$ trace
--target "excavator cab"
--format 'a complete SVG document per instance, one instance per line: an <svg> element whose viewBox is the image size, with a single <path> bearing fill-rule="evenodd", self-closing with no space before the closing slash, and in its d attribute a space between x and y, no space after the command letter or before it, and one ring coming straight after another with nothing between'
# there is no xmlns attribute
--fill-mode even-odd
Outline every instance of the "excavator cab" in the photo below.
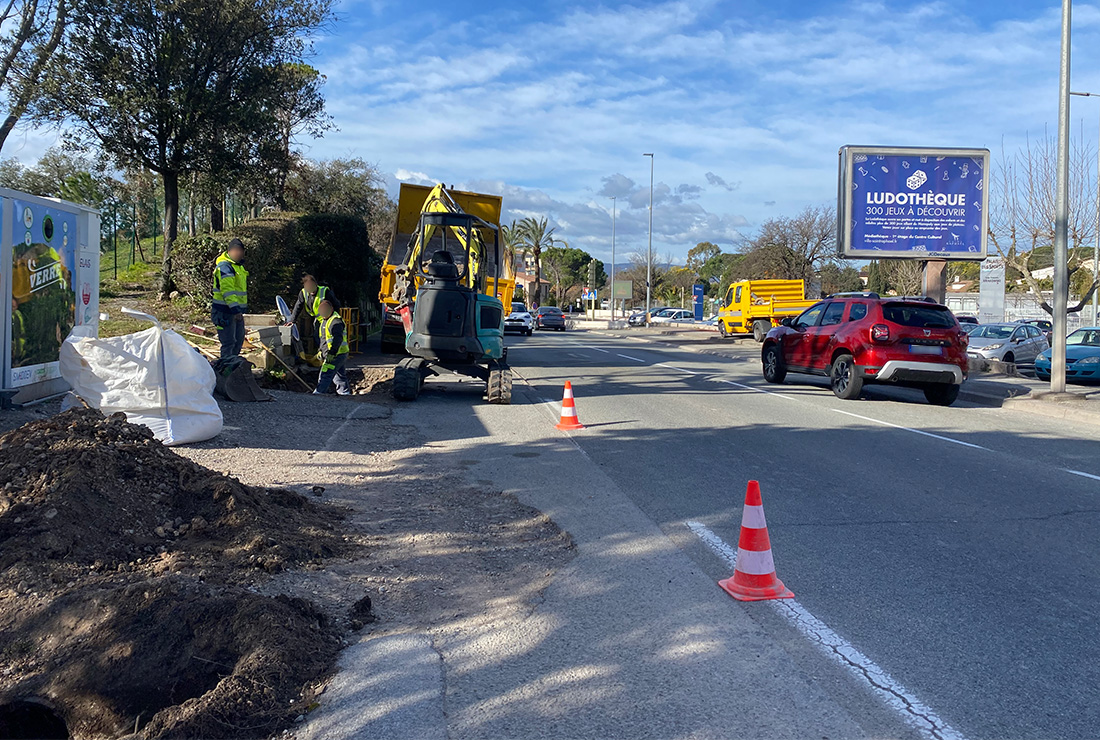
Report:
<svg viewBox="0 0 1100 740"><path fill-rule="evenodd" d="M410 356L395 368L394 395L398 400L415 400L427 376L438 375L440 369L481 379L487 383L487 397L490 403L511 403L511 372L507 365L503 335L504 303L495 296L486 294L490 267L495 270L492 280L494 285L500 282L501 252L497 227L474 216L456 209L443 212L422 212L417 232L409 249L409 260L396 277L406 293L406 302L399 311L406 330L405 348ZM491 237L492 254L486 245ZM431 255L425 262L422 255Z"/></svg>

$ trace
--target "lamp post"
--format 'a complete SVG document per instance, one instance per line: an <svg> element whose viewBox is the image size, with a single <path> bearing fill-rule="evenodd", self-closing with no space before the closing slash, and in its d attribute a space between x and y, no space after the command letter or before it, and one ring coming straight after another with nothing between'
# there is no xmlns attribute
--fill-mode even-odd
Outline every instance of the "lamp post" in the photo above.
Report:
<svg viewBox="0 0 1100 740"><path fill-rule="evenodd" d="M1071 39L1071 0L1062 0L1061 53L1059 89L1059 114L1056 175L1057 181L1054 227L1054 285L1053 340L1050 389L1052 393L1064 393L1066 386L1066 344L1068 289L1067 261L1068 241L1069 126Z"/></svg>
<svg viewBox="0 0 1100 740"><path fill-rule="evenodd" d="M1092 273L1094 282L1100 277L1100 144L1098 144L1098 170L1096 215L1096 244L1094 248ZM1098 311L1098 299L1100 299L1100 290L1094 290L1092 298L1092 322L1094 326L1100 325L1100 311ZM1070 95L1085 97L1100 97L1100 93L1082 92L1071 92Z"/></svg>
<svg viewBox="0 0 1100 740"><path fill-rule="evenodd" d="M609 302L611 313L611 321L615 320L615 258L616 236L616 214L617 200L616 196L612 196L611 199L613 203L612 234L612 257L611 266L610 289L611 293Z"/></svg>
<svg viewBox="0 0 1100 740"><path fill-rule="evenodd" d="M649 229L648 238L647 261L645 324L647 327L650 322L651 296L652 268L652 246L653 212L654 172L654 153L646 153L642 155L650 158L651 162L650 200L649 211Z"/></svg>

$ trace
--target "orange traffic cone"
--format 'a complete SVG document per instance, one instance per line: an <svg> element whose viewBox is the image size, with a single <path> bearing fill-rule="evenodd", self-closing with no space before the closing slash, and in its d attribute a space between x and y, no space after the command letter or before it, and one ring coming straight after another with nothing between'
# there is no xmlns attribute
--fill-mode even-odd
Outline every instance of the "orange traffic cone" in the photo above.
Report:
<svg viewBox="0 0 1100 740"><path fill-rule="evenodd" d="M565 382L560 421L555 427L562 430L578 430L585 428L579 421L578 415L576 410L574 397L570 380Z"/></svg>
<svg viewBox="0 0 1100 740"><path fill-rule="evenodd" d="M758 481L749 481L746 494L735 572L731 578L719 582L720 587L737 600L750 601L793 598L794 594L780 581L776 575Z"/></svg>

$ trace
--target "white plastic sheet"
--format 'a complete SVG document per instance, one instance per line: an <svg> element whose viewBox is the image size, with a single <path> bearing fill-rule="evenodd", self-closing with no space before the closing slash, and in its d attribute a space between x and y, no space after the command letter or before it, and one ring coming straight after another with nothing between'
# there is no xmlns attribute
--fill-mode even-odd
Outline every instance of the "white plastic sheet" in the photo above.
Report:
<svg viewBox="0 0 1100 740"><path fill-rule="evenodd" d="M181 444L206 440L219 434L223 425L222 413L213 395L215 376L211 366L181 336L170 330L164 330L153 316L123 308L124 313L154 323L150 329L124 336L100 339L90 335L92 330L83 326L76 327L60 349L60 369L63 377L80 397L106 415L123 411L130 422L150 428L158 440L167 445Z"/></svg>

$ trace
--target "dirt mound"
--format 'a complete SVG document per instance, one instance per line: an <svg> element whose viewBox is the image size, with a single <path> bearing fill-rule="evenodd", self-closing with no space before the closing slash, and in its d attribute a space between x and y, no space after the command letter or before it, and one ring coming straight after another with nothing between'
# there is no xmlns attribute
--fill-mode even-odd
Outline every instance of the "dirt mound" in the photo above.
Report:
<svg viewBox="0 0 1100 740"><path fill-rule="evenodd" d="M340 630L308 601L256 594L254 583L287 566L317 568L324 558L350 553L352 547L335 529L343 514L288 490L251 487L192 462L163 447L145 428L83 408L33 422L0 437L0 608L0 703L46 700L56 707L75 739L137 732L140 738L256 738L268 736L306 710L313 698L302 688L329 670L340 646Z"/></svg>

